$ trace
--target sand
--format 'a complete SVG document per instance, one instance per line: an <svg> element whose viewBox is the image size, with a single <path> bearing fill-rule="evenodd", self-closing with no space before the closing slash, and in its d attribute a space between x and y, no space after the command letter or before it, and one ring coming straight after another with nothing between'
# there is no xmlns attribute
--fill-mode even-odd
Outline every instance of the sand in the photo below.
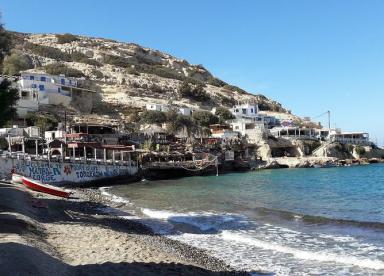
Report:
<svg viewBox="0 0 384 276"><path fill-rule="evenodd" d="M4 183L0 183L0 275L222 275L244 275L244 272L235 271L222 262L210 256L208 252L197 249L152 233L148 228L134 220L124 219L100 211L106 206L100 199L98 194L89 190L77 190L71 199L67 200L27 190L24 186Z"/></svg>

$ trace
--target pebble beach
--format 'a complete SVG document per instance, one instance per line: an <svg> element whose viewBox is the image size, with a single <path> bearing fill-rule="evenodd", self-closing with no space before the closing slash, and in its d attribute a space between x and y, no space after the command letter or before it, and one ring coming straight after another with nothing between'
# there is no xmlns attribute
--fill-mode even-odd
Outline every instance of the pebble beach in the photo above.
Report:
<svg viewBox="0 0 384 276"><path fill-rule="evenodd" d="M198 275L246 275L247 273L234 270L223 262L209 255L209 252L195 248L153 233L149 228L135 220L129 219L129 214L124 218L101 211L106 208L113 209L107 199L96 190L88 189L74 190L71 198L67 200L28 190L24 186L0 182L0 275Z"/></svg>

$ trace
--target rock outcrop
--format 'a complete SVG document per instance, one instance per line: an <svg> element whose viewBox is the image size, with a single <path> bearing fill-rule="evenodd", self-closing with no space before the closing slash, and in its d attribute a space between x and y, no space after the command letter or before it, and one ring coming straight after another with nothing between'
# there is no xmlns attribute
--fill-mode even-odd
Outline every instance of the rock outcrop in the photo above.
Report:
<svg viewBox="0 0 384 276"><path fill-rule="evenodd" d="M166 104L170 103L181 106L186 106L196 109L204 109L209 110L214 106L225 106L230 107L238 102L257 102L262 110L266 112L277 112L283 114L289 114L278 102L271 100L262 95L251 94L235 86L230 85L214 76L205 68L201 65L193 65L183 59L176 58L168 54L132 43L124 43L106 39L77 36L71 36L65 43L58 41L58 35L52 34L30 34L14 33L16 43L14 47L21 50L32 58L36 70L45 70L47 65L59 63L73 69L78 70L83 77L90 80L100 88L100 101L117 106L132 106L141 107L148 103ZM189 98L179 93L178 88L184 80L193 86L202 85L206 94L204 100Z"/></svg>

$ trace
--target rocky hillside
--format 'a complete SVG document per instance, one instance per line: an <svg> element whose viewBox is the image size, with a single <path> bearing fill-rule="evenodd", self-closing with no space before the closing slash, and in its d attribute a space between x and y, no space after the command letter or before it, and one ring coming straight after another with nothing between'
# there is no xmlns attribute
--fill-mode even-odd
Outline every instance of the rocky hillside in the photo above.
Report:
<svg viewBox="0 0 384 276"><path fill-rule="evenodd" d="M196 109L210 109L214 106L225 106L230 107L238 102L257 102L261 110L282 113L287 113L280 104L261 95L251 94L235 86L229 84L215 77L205 68L201 65L193 65L185 60L174 57L168 54L132 43L123 43L106 39L77 36L66 34L62 35L48 34L30 34L14 33L14 50L27 54L32 66L31 70L44 71L51 74L64 73L68 76L81 78L85 87L96 89L100 92L100 101L122 108L130 106L141 107L147 103L172 103L176 105L192 107ZM181 92L180 88L183 83L189 90L185 93Z"/></svg>

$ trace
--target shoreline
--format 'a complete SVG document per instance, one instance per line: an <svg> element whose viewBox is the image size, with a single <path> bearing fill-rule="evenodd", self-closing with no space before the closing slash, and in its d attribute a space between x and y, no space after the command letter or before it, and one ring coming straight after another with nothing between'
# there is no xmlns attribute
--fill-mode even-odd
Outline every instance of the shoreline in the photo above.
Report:
<svg viewBox="0 0 384 276"><path fill-rule="evenodd" d="M128 213L124 218L101 211L106 208L112 208L119 212L117 205L111 203L99 190L91 189L75 189L71 199L65 200L28 190L24 186L0 182L0 222L2 226L0 233L0 262L5 265L0 266L0 275L18 274L60 275L82 275L86 274L99 275L192 275L196 274L203 275L249 275L243 271L236 271L222 261L209 255L207 251L198 249L154 233L146 226L138 221L132 219Z"/></svg>

